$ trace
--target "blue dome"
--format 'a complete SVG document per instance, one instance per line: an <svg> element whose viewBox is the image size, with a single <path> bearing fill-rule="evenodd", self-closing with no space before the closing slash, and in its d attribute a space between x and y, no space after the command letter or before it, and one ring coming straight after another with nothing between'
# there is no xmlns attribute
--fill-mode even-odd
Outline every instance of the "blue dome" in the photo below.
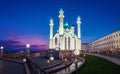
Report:
<svg viewBox="0 0 120 74"><path fill-rule="evenodd" d="M69 30L69 26L67 22L66 23L65 25L64 23L64 28L67 29L68 28Z"/></svg>

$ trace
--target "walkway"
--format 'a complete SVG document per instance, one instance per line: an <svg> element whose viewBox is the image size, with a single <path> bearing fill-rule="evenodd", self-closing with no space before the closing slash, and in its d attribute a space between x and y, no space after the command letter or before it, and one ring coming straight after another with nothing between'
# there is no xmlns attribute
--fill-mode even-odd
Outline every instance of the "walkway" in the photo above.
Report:
<svg viewBox="0 0 120 74"><path fill-rule="evenodd" d="M105 59L114 63L118 65L120 65L120 59L117 58L104 55L92 53L85 53L85 54L97 56Z"/></svg>
<svg viewBox="0 0 120 74"><path fill-rule="evenodd" d="M14 62L6 60L1 60L0 58L0 74L26 74L25 67L23 63Z"/></svg>
<svg viewBox="0 0 120 74"><path fill-rule="evenodd" d="M70 58L66 63L61 60L55 60L51 62L47 63L47 59L46 58L34 57L36 58L32 58L32 61L38 65L40 67L47 73L50 74L48 73L53 74L69 74L76 71L78 69L85 63L85 59L83 58L78 57L77 60L77 64L75 64L75 60L73 57L70 61ZM56 65L55 66L56 63L61 63ZM54 66L51 66L52 65ZM49 67L50 66L52 67Z"/></svg>
<svg viewBox="0 0 120 74"><path fill-rule="evenodd" d="M71 65L66 68L59 71L53 74L69 74L75 71L76 69L76 67L74 61ZM78 62L77 66L80 67L80 66L82 63L83 62Z"/></svg>

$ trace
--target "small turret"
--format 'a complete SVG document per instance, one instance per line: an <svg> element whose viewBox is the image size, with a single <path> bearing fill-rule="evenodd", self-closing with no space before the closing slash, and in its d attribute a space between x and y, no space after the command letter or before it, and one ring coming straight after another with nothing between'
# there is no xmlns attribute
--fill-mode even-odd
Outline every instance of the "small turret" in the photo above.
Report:
<svg viewBox="0 0 120 74"><path fill-rule="evenodd" d="M74 30L75 28L73 24L71 27L71 32L74 37Z"/></svg>

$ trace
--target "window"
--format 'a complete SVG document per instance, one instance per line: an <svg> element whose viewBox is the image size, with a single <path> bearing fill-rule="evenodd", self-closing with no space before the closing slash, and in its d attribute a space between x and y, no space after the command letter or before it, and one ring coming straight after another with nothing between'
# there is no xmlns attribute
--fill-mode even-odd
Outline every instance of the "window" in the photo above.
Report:
<svg viewBox="0 0 120 74"><path fill-rule="evenodd" d="M57 45L57 36L55 39L55 45Z"/></svg>
<svg viewBox="0 0 120 74"><path fill-rule="evenodd" d="M118 49L118 44L117 47Z"/></svg>
<svg viewBox="0 0 120 74"><path fill-rule="evenodd" d="M68 49L70 49L70 36L68 39Z"/></svg>
<svg viewBox="0 0 120 74"><path fill-rule="evenodd" d="M118 37L118 34L116 34L116 37Z"/></svg>
<svg viewBox="0 0 120 74"><path fill-rule="evenodd" d="M116 43L118 43L118 40L116 40Z"/></svg>
<svg viewBox="0 0 120 74"><path fill-rule="evenodd" d="M67 49L66 46L66 36L65 39L65 49Z"/></svg>
<svg viewBox="0 0 120 74"><path fill-rule="evenodd" d="M112 39L112 36L111 37Z"/></svg>
<svg viewBox="0 0 120 74"><path fill-rule="evenodd" d="M114 37L115 39L115 34Z"/></svg>
<svg viewBox="0 0 120 74"><path fill-rule="evenodd" d="M74 40L74 47L76 50L76 40ZM94 45L94 44L93 43L93 45Z"/></svg>

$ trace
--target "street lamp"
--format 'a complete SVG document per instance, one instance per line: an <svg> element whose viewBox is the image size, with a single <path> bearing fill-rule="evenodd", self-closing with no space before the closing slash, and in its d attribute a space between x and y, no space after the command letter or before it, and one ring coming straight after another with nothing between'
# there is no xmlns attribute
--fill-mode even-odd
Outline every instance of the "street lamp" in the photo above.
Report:
<svg viewBox="0 0 120 74"><path fill-rule="evenodd" d="M51 61L47 60L47 64L48 63Z"/></svg>
<svg viewBox="0 0 120 74"><path fill-rule="evenodd" d="M78 65L77 67L78 63L78 59L76 57L75 62L75 67L77 71Z"/></svg>
<svg viewBox="0 0 120 74"><path fill-rule="evenodd" d="M30 44L26 44L26 48L30 49L28 48L30 48Z"/></svg>
<svg viewBox="0 0 120 74"><path fill-rule="evenodd" d="M65 57L65 62L67 62L67 59Z"/></svg>
<svg viewBox="0 0 120 74"><path fill-rule="evenodd" d="M2 46L0 47L1 51L1 59L3 55L3 51L4 47Z"/></svg>
<svg viewBox="0 0 120 74"><path fill-rule="evenodd" d="M51 55L50 60L53 61L54 59L53 55L52 57Z"/></svg>
<svg viewBox="0 0 120 74"><path fill-rule="evenodd" d="M30 52L29 47L30 49L30 44L26 44L26 49L27 47L26 54L27 52L27 57L29 57Z"/></svg>
<svg viewBox="0 0 120 74"><path fill-rule="evenodd" d="M24 57L23 62L26 62L26 59Z"/></svg>
<svg viewBox="0 0 120 74"><path fill-rule="evenodd" d="M67 58L64 59L65 63L65 65L66 67L67 62ZM65 68L65 72L66 72L66 68Z"/></svg>
<svg viewBox="0 0 120 74"><path fill-rule="evenodd" d="M84 54L83 56L85 57L87 55Z"/></svg>

